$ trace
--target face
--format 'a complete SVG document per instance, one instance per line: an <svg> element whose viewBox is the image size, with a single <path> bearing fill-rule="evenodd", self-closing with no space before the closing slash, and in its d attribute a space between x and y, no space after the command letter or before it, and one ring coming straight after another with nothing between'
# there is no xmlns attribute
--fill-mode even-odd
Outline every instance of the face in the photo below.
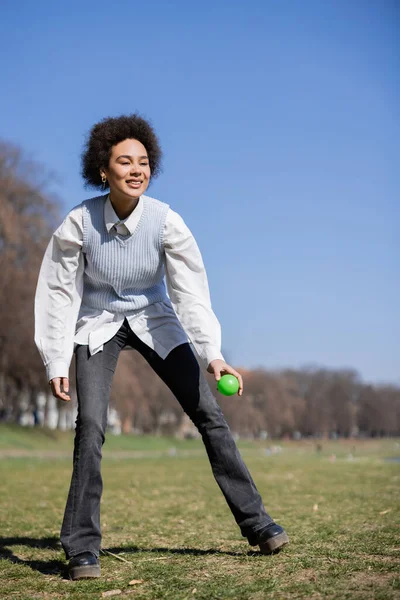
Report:
<svg viewBox="0 0 400 600"><path fill-rule="evenodd" d="M111 194L120 198L133 199L139 198L146 190L149 184L151 172L150 171L149 161L146 149L142 143L135 139L127 139L112 147L112 150L108 168L100 171L106 175Z"/></svg>

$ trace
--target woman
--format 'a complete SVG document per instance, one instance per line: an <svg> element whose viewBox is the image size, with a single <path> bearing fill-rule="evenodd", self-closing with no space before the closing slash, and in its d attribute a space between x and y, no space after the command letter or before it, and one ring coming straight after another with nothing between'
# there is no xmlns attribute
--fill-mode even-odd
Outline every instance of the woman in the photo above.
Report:
<svg viewBox="0 0 400 600"><path fill-rule="evenodd" d="M70 401L68 372L73 350L76 357L76 384L78 404L72 478L61 531L61 542L69 563L69 574L72 579L100 576L99 556L100 546L101 450L105 435L110 388L119 353L125 347L136 349L171 390L201 434L215 478L243 535L252 546L258 545L264 554L272 553L288 542L287 534L266 512L256 487L241 457L220 408L211 392L201 368L202 364L218 381L225 372L235 375L240 383L238 394L242 396L243 384L241 375L224 361L221 351L220 327L211 307L207 278L199 249L191 233L180 216L166 204L145 195L150 180L159 174L161 153L157 137L149 123L136 114L103 120L92 127L82 157L82 174L87 185L102 190L109 189L109 193L89 199L72 209L51 239L42 263L35 299L35 341L46 367L48 379L54 396L65 401ZM187 338L193 343L197 359Z"/></svg>

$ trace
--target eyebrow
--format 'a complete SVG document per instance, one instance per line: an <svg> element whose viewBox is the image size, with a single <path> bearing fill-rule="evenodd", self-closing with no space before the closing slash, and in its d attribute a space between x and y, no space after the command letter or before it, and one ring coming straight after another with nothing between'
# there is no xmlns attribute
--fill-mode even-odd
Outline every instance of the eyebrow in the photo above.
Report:
<svg viewBox="0 0 400 600"><path fill-rule="evenodd" d="M118 157L117 157L116 161L117 160L121 158L125 158L130 159L133 157L129 155L122 155ZM146 155L144 155L137 158L141 159L148 159L148 156Z"/></svg>

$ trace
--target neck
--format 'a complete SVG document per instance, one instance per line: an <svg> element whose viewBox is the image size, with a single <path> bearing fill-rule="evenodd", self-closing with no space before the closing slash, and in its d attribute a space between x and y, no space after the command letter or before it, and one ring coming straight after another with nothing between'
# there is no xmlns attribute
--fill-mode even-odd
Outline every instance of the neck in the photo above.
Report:
<svg viewBox="0 0 400 600"><path fill-rule="evenodd" d="M122 197L117 194L110 192L109 197L114 210L117 215L119 219L123 220L129 216L137 206L140 197L134 198L126 196Z"/></svg>

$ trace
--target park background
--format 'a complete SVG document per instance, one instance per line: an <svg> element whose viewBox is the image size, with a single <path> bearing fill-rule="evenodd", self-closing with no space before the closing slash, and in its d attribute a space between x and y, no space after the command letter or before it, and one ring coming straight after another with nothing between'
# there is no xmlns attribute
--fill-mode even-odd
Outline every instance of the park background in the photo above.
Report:
<svg viewBox="0 0 400 600"><path fill-rule="evenodd" d="M152 2L71 0L67 3L2 0L0 24L1 93L0 98L0 440L0 598L10 600L98 599L112 595L148 600L394 600L400 597L399 498L400 415L399 294L399 2L395 0L205 0L200 3L176 0L156 0ZM95 193L81 187L80 154L87 131L101 118L137 111L152 121L164 149L164 172L148 191L181 214L198 240L207 269L213 306L222 326L224 355L245 376L244 396L218 399L269 513L289 532L290 545L277 556L264 557L244 541L212 476L202 441L171 395L134 352L122 353L115 379L103 460L101 580L69 582L58 535L70 482L76 398L68 406L52 399L33 337L33 298L42 255L51 235L69 210Z"/></svg>
<svg viewBox="0 0 400 600"><path fill-rule="evenodd" d="M112 5L96 2L59 4L5 1L0 24L3 90L1 95L0 220L1 301L0 306L0 409L3 420L72 428L75 407L58 407L49 395L43 367L33 343L33 296L41 259L50 235L70 209L97 192L84 189L80 175L80 153L89 128L103 117L138 112L153 121L164 151L164 172L148 193L167 202L183 216L199 243L207 269L214 311L221 322L224 354L245 376L245 394L240 401L219 399L236 434L248 436L398 434L400 430L400 361L398 192L399 119L398 44L399 5L396 1L292 2L153 2L151 6L123 1ZM186 431L188 425L173 399L137 356L122 356L113 391L113 430L144 432Z"/></svg>

